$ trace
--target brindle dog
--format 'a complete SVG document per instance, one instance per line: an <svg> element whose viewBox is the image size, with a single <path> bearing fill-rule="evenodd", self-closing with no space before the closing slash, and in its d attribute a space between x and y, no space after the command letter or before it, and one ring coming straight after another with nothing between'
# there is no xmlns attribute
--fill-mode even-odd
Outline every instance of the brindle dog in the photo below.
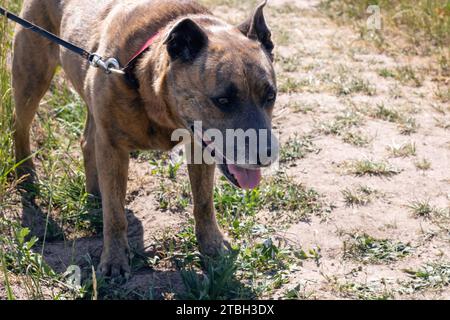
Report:
<svg viewBox="0 0 450 320"><path fill-rule="evenodd" d="M87 124L82 141L88 193L101 197L103 206L104 242L99 271L107 277L130 273L125 202L130 151L153 149L169 151L177 144L170 139L174 130L181 128L191 129L194 121L202 121L205 128L216 128L224 132L228 129L271 129L272 114L276 96L276 80L273 65L273 45L270 32L263 14L265 2L256 8L249 19L236 28L212 15L207 9L193 1L131 0L24 0L22 17L92 52L97 52L106 57L115 57L124 65L150 37L156 35L153 43L128 72L127 76L109 75L98 69L92 68L78 56L21 27L16 28L13 64L13 87L16 106L15 121L15 149L17 161L30 158L30 127L41 100L48 89L57 66L61 64L67 78L88 106ZM193 194L197 236L201 252L207 255L216 255L226 248L227 243L216 221L213 204L214 165L188 165ZM239 187L252 186L260 180L259 168L272 164L271 160L255 165L220 165L221 172ZM20 167L19 174L27 174L29 182L33 183L34 169L32 160L28 160ZM259 144L249 147L260 148Z"/></svg>

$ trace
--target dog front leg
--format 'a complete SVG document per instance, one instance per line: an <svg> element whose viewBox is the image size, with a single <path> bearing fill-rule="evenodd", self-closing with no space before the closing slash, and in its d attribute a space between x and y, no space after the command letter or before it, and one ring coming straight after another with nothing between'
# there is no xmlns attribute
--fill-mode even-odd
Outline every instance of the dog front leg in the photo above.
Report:
<svg viewBox="0 0 450 320"><path fill-rule="evenodd" d="M103 248L99 270L102 275L107 276L115 277L122 275L128 276L130 272L129 257L129 249L127 237L127 221L125 211L125 201L127 184L129 160L129 152L119 147L112 143L107 134L99 130L96 132L96 140L95 151L96 156L100 189L102 195L103 215L103 223L104 227L103 232L104 239Z"/></svg>
<svg viewBox="0 0 450 320"><path fill-rule="evenodd" d="M196 234L200 250L201 253L208 256L215 256L224 252L229 246L228 242L225 239L217 223L214 209L213 196L215 165L198 164L200 165L188 165L190 179L194 201L194 212L196 227Z"/></svg>

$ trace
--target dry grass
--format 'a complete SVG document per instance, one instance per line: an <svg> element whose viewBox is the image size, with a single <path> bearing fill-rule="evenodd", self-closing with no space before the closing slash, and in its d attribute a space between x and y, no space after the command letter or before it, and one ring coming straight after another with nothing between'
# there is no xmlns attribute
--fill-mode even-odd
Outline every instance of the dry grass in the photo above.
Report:
<svg viewBox="0 0 450 320"><path fill-rule="evenodd" d="M353 22L363 26L363 23L369 16L366 9L371 5L378 5L382 12L384 27L396 30L404 35L413 43L419 45L424 40L429 41L437 47L446 48L450 47L450 3L446 0L419 0L415 1L405 0L379 0L375 1L367 0L326 0L321 3L333 17L339 17L344 20Z"/></svg>

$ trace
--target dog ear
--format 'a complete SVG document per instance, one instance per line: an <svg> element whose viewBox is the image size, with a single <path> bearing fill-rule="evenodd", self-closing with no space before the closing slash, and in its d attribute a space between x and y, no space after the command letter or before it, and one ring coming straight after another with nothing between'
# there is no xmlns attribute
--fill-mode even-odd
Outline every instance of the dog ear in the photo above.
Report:
<svg viewBox="0 0 450 320"><path fill-rule="evenodd" d="M266 22L264 15L264 8L267 4L267 0L264 0L255 10L252 16L238 27L238 28L244 35L253 40L258 40L269 54L273 61L273 53L274 45L271 38L271 32Z"/></svg>
<svg viewBox="0 0 450 320"><path fill-rule="evenodd" d="M187 18L178 22L169 33L164 42L167 47L168 53L172 60L179 60L183 62L193 62L200 52L208 44L208 38L203 29L192 20Z"/></svg>

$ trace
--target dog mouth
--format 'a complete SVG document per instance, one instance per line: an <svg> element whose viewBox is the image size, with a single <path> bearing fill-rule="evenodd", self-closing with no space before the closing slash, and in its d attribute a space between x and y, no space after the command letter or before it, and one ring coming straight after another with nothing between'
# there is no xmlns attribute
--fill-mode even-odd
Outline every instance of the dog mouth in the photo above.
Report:
<svg viewBox="0 0 450 320"><path fill-rule="evenodd" d="M235 186L242 189L247 190L252 190L256 188L260 185L262 178L261 169L247 169L240 167L236 165L228 164L226 163L226 159L224 159L225 163L220 165L219 164L219 168L227 180Z"/></svg>
<svg viewBox="0 0 450 320"><path fill-rule="evenodd" d="M225 178L233 185L238 188L246 190L251 190L255 189L260 185L262 178L262 174L261 169L257 168L253 169L244 168L239 166L235 164L230 164L228 160L225 156L221 154L217 154L216 150L212 150L213 157L222 160L217 166ZM196 138L201 141L202 146L204 151L207 149L211 150L211 146L212 142L199 137Z"/></svg>

